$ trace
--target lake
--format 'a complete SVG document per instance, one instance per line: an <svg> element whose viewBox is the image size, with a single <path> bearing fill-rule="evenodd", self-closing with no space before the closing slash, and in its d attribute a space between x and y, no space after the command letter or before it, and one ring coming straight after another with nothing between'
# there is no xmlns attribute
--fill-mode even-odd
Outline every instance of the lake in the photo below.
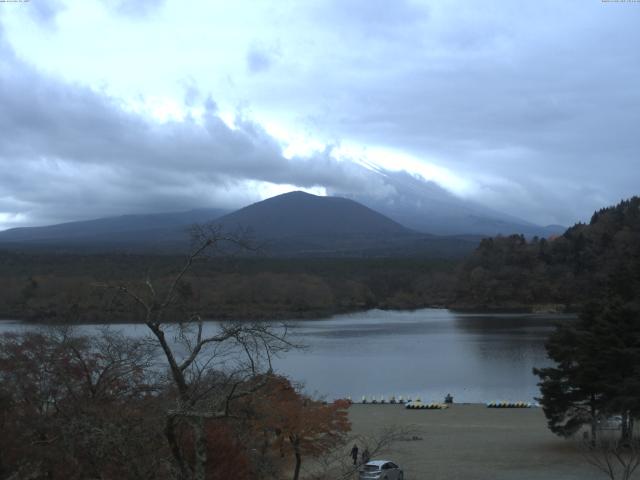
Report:
<svg viewBox="0 0 640 480"><path fill-rule="evenodd" d="M308 393L329 399L351 396L355 402L363 397L400 396L420 397L424 401L441 401L447 393L452 393L456 402L531 401L539 394L532 368L549 365L544 348L544 342L556 323L572 318L567 315L503 314L461 314L442 309L422 309L415 311L388 311L374 310L353 314L337 315L327 319L292 322L291 334L296 342L306 344L310 348L300 351L291 351L273 362L276 370L303 384ZM122 324L111 327L137 337L146 334L145 325ZM0 321L0 332L38 328L18 322ZM78 329L83 333L90 333L99 327L85 324Z"/></svg>

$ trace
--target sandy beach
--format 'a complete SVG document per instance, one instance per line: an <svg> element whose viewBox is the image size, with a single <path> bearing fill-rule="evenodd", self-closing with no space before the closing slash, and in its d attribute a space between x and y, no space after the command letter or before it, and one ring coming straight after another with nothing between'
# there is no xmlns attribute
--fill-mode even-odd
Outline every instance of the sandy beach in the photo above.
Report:
<svg viewBox="0 0 640 480"><path fill-rule="evenodd" d="M378 428L391 426L416 427L420 440L399 441L387 454L381 455L396 462L405 470L405 480L578 480L605 479L604 475L588 464L575 441L565 440L554 435L547 429L545 416L540 408L518 409L492 409L476 404L459 404L445 410L408 410L399 405L364 405L356 404L351 406L349 414L354 434L372 435Z"/></svg>

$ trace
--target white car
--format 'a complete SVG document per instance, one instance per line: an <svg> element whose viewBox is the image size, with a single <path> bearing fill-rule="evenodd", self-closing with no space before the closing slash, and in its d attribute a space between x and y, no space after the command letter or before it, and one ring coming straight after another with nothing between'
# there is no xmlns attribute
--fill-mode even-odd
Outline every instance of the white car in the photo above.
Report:
<svg viewBox="0 0 640 480"><path fill-rule="evenodd" d="M404 476L403 472L399 466L392 462L387 460L374 460L376 461L371 461L362 466L359 475L359 480L403 480Z"/></svg>

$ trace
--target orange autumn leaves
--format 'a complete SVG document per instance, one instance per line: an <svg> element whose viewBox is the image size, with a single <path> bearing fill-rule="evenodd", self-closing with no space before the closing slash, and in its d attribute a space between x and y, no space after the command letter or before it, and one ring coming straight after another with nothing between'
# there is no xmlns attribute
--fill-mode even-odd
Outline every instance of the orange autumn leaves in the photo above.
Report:
<svg viewBox="0 0 640 480"><path fill-rule="evenodd" d="M265 384L253 394L237 404L232 414L238 421L209 421L207 427L208 446L211 460L207 465L207 477L213 480L227 478L226 474L233 471L233 478L244 480L260 478L268 471L279 478L299 478L302 463L305 459L321 456L344 442L351 427L348 418L349 401L344 400L328 403L311 399L297 391L286 378L274 375L265 375L251 381ZM192 448L188 434L184 442Z"/></svg>
<svg viewBox="0 0 640 480"><path fill-rule="evenodd" d="M294 458L294 479L297 479L302 461L306 457L314 457L319 456L344 442L351 427L348 417L349 402L345 400L338 400L333 403L327 403L312 399L299 393L285 377L272 376L266 386L250 402L255 415L253 428L265 438L270 438L269 447L277 452L281 458Z"/></svg>

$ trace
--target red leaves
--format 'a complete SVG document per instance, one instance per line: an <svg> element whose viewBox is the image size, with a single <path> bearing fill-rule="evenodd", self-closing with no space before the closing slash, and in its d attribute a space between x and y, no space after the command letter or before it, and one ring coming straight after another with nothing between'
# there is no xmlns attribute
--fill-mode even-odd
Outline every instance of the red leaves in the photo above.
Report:
<svg viewBox="0 0 640 480"><path fill-rule="evenodd" d="M280 451L287 451L316 456L328 450L342 439L350 429L347 412L349 402L342 400L329 404L309 398L297 392L286 378L275 376L270 379L268 384L252 402L255 409L255 429L270 432L273 437L273 446Z"/></svg>
<svg viewBox="0 0 640 480"><path fill-rule="evenodd" d="M160 398L148 397L145 375L140 375L146 364L145 353L129 340L110 334L90 338L54 333L30 333L22 335L0 335L0 462L0 466L10 472L20 472L19 477L45 472L53 478L95 478L95 470L105 473L110 468L121 473L106 478L130 478L130 469L155 472L159 467L145 460L145 455L159 451L162 428L153 426Z"/></svg>

